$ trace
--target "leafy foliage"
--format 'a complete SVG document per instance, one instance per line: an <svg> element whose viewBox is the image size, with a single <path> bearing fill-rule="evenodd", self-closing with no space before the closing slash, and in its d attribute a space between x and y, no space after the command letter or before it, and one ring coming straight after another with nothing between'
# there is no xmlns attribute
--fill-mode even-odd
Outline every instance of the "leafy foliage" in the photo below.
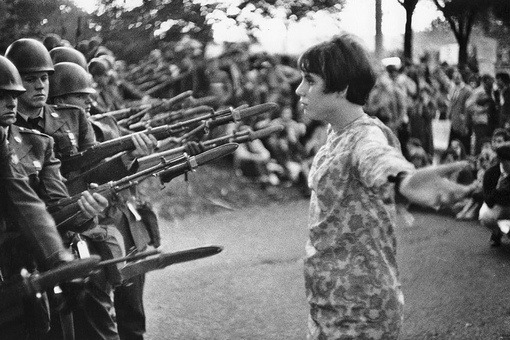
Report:
<svg viewBox="0 0 510 340"><path fill-rule="evenodd" d="M468 61L468 46L471 33L474 25L485 15L489 12L493 5L493 0L433 0L437 7L443 14L454 34L459 45L459 65L466 65Z"/></svg>
<svg viewBox="0 0 510 340"><path fill-rule="evenodd" d="M146 1L140 6L130 11L118 6L115 0L102 0L101 13L97 12L93 18L94 28L102 36L104 44L117 53L119 57L128 61L138 60L162 42L177 41L185 34L201 42L206 42L212 39L211 26L207 21L207 16L216 8L216 4L206 4L202 5L188 0L164 0Z"/></svg>

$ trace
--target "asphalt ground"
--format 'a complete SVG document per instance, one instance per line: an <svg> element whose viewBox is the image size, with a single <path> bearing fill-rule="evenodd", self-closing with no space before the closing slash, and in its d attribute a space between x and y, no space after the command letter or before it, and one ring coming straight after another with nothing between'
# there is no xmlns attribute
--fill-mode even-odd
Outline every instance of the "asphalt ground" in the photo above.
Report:
<svg viewBox="0 0 510 340"><path fill-rule="evenodd" d="M307 234L308 200L302 200L235 209L225 209L212 214L197 213L183 219L161 221L164 251L174 251L209 245L223 246L224 250L219 254L211 257L175 265L147 274L145 301L147 317L147 340L260 340L304 340L306 336L307 304L305 299L302 261ZM412 214L415 220L412 227L403 227L398 230L398 257L406 304L404 325L401 339L443 339L447 340L494 339L510 339L510 240L504 239L501 248L489 247L489 233L474 221L456 221L452 217L425 210L413 209Z"/></svg>

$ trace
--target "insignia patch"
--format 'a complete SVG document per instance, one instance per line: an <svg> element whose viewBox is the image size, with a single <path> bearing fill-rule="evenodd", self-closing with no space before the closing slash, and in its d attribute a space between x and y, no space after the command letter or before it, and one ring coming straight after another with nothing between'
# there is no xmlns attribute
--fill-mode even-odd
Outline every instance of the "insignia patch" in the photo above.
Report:
<svg viewBox="0 0 510 340"><path fill-rule="evenodd" d="M37 171L43 170L42 169L41 163L38 160L34 160L33 163L34 166Z"/></svg>
<svg viewBox="0 0 510 340"><path fill-rule="evenodd" d="M76 137L75 136L72 132L68 132L69 141L70 140L72 145L76 147L78 146L77 143Z"/></svg>
<svg viewBox="0 0 510 340"><path fill-rule="evenodd" d="M55 118L58 118L60 116L55 112L51 112L51 116Z"/></svg>
<svg viewBox="0 0 510 340"><path fill-rule="evenodd" d="M15 165L17 165L19 163L19 159L17 155L16 154L12 154L11 157L11 162Z"/></svg>

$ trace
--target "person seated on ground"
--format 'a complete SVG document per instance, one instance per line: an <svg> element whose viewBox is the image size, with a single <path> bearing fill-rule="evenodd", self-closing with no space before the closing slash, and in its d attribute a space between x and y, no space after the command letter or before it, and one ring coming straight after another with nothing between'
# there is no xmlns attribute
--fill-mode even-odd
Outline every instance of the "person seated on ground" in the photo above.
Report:
<svg viewBox="0 0 510 340"><path fill-rule="evenodd" d="M479 210L483 202L483 178L485 171L497 162L497 157L495 152L492 147L491 139L486 139L481 142L481 151L476 158L475 171L475 179L472 184L473 188L473 191L470 198L466 202L463 209L456 214L456 219L461 220L476 220L478 217Z"/></svg>
<svg viewBox="0 0 510 340"><path fill-rule="evenodd" d="M281 111L280 117L273 119L270 124L283 126L284 129L278 134L273 134L263 142L271 153L271 155L282 168L283 172L280 179L290 185L298 183L302 174L302 167L301 162L303 158L304 148L301 142L301 137L306 133L306 126L302 123L300 123L293 119L292 107L288 106L284 106Z"/></svg>
<svg viewBox="0 0 510 340"><path fill-rule="evenodd" d="M485 173L483 180L483 196L484 202L480 208L479 219L481 225L487 228L491 231L490 241L492 246L500 246L503 234L498 225L498 220L506 219L510 219L510 143L505 143L496 149L499 163L489 168Z"/></svg>
<svg viewBox="0 0 510 340"><path fill-rule="evenodd" d="M467 157L466 146L458 139L454 139L450 141L448 148L449 149L453 150L453 151L455 155L455 159L456 161L465 160ZM447 156L449 155L444 155Z"/></svg>
<svg viewBox="0 0 510 340"><path fill-rule="evenodd" d="M474 169L474 165L470 166L472 167L467 167L457 172L452 173L449 179L459 184L465 185L467 186L472 185L475 180ZM440 164L444 164L453 163L461 160L459 154L459 150L458 151L451 147L444 151L440 158ZM468 197L449 207L446 207L442 210L446 213L456 216L468 204L471 197Z"/></svg>
<svg viewBox="0 0 510 340"><path fill-rule="evenodd" d="M506 129L502 128L498 128L494 130L494 131L491 138L491 146L494 151L500 146L504 144L509 141L510 141L510 132Z"/></svg>
<svg viewBox="0 0 510 340"><path fill-rule="evenodd" d="M410 162L414 164L417 169L430 165L432 163L430 157L425 150L422 145L420 140L416 138L410 138L406 144L407 154Z"/></svg>
<svg viewBox="0 0 510 340"><path fill-rule="evenodd" d="M259 139L255 139L244 143L240 143L239 146L234 153L234 167L237 174L241 175L254 180L256 182L260 183L264 188L270 185L278 185L280 182L278 178L274 173L270 171L272 159L269 151ZM247 125L243 125L237 130L242 131L251 128Z"/></svg>

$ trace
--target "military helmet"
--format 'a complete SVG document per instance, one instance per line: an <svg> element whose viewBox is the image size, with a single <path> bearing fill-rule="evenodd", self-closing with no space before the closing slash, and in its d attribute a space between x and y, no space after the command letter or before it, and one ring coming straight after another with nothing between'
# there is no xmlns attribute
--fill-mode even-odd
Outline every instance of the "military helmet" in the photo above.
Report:
<svg viewBox="0 0 510 340"><path fill-rule="evenodd" d="M94 76L98 76L105 75L107 74L109 69L108 65L107 60L103 59L104 58L94 57L88 64L89 72Z"/></svg>
<svg viewBox="0 0 510 340"><path fill-rule="evenodd" d="M20 94L25 92L27 90L23 86L20 74L14 64L8 59L6 57L0 56L0 90L16 92Z"/></svg>
<svg viewBox="0 0 510 340"><path fill-rule="evenodd" d="M49 77L49 98L57 97L69 94L92 94L96 92L92 86L92 76L76 63L68 62L61 62L54 65L55 72Z"/></svg>
<svg viewBox="0 0 510 340"><path fill-rule="evenodd" d="M6 50L5 55L16 67L21 74L35 72L46 72L50 73L54 71L53 64L49 53L44 45L37 40L29 38L23 38L15 41Z"/></svg>
<svg viewBox="0 0 510 340"><path fill-rule="evenodd" d="M78 64L82 67L88 72L88 67L86 57L78 50L71 47L55 47L49 52L54 65L61 62L70 62Z"/></svg>

